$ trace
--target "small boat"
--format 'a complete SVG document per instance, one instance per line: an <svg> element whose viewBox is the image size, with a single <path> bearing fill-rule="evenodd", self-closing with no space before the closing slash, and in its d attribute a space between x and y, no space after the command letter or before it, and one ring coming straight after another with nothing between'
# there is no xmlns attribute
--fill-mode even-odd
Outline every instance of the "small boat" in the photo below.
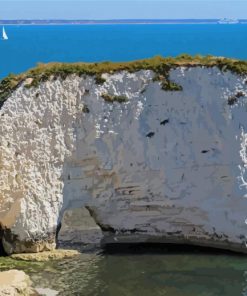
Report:
<svg viewBox="0 0 247 296"><path fill-rule="evenodd" d="M224 18L222 20L221 18L218 22L218 24L238 24L239 22L240 21L236 19Z"/></svg>
<svg viewBox="0 0 247 296"><path fill-rule="evenodd" d="M2 29L2 39L4 40L8 40L8 36L7 36L4 26Z"/></svg>

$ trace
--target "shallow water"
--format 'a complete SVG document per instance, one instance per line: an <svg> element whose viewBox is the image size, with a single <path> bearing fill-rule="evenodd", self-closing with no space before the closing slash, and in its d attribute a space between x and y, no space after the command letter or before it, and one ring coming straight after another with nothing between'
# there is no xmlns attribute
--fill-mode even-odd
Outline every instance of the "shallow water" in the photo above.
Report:
<svg viewBox="0 0 247 296"><path fill-rule="evenodd" d="M84 61L87 62L95 62L107 60L112 61L126 61L150 57L155 55L174 56L184 53L193 54L201 54L205 55L209 54L243 59L247 59L247 53L246 49L247 41L247 25L243 24L231 25L214 25L210 24L200 25L161 25L82 25L78 26L74 25L48 26L5 26L9 37L8 41L0 41L0 79L11 72L18 73L36 65L39 62L49 62L53 61L70 62Z"/></svg>
<svg viewBox="0 0 247 296"><path fill-rule="evenodd" d="M158 296L162 295L171 296L234 296L247 295L247 257L231 254L189 253L184 254L159 252L157 253L136 253L106 254L82 254L78 257L60 261L41 263L32 263L28 262L14 261L8 258L0 258L0 269L3 270L11 268L21 269L27 272L31 277L36 287L53 289L59 291L59 295L110 296Z"/></svg>

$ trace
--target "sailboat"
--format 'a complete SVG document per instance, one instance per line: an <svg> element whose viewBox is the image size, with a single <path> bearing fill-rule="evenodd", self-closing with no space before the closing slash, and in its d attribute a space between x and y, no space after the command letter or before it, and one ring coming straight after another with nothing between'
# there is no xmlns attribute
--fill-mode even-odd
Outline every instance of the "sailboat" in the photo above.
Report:
<svg viewBox="0 0 247 296"><path fill-rule="evenodd" d="M4 40L8 40L8 36L7 36L4 26L2 29L2 39Z"/></svg>

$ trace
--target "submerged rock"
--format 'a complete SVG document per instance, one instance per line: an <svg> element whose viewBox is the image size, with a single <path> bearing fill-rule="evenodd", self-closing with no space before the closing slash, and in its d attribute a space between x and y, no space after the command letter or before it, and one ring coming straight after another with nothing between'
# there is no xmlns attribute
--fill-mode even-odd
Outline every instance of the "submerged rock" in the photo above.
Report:
<svg viewBox="0 0 247 296"><path fill-rule="evenodd" d="M6 295L13 296L34 296L39 295L38 293L34 291L31 287L31 281L28 275L26 275L23 271L13 270L8 270L10 271L0 272L0 296L8 296Z"/></svg>
<svg viewBox="0 0 247 296"><path fill-rule="evenodd" d="M167 73L157 80L157 73L147 69L132 71L122 70L104 74L104 79L96 79L91 75L70 74L65 77L46 78L25 87L25 83L18 83L0 110L0 193L0 221L2 242L7 253L36 252L54 249L57 235L59 240L87 243L99 242L103 233L102 243L147 242L170 242L210 246L246 252L247 185L246 181L247 153L247 93L246 74L240 75L227 70L221 71L218 67L198 65L191 62L187 65L175 67L169 71L171 81L167 84ZM91 216L89 225L84 218L85 211L64 212L70 209L87 208ZM125 100L105 100L106 94L112 98L125 98ZM231 97L238 97L235 101L228 102ZM70 234L69 228L78 223ZM164 88L161 79L166 79ZM62 223L60 234L58 227ZM90 236L95 230L96 236Z"/></svg>
<svg viewBox="0 0 247 296"><path fill-rule="evenodd" d="M56 250L52 251L37 253L32 253L18 254L14 254L10 256L12 259L26 261L39 262L43 262L53 260L58 260L65 259L77 256L80 254L78 251L74 250Z"/></svg>

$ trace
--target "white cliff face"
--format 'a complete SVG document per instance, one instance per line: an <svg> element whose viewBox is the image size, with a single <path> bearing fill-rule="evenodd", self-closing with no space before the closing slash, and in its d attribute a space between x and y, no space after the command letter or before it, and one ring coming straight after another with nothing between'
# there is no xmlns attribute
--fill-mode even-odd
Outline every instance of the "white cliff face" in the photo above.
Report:
<svg viewBox="0 0 247 296"><path fill-rule="evenodd" d="M40 251L53 248L56 229L65 209L86 207L104 232L104 243L123 242L155 241L199 244L245 251L247 208L247 151L247 85L244 78L228 72L222 73L218 68L190 67L171 70L170 79L183 87L182 91L171 92L162 90L159 82L153 82L154 73L150 71L141 71L134 73L123 72L103 75L107 82L98 86L92 77L69 76L66 80L50 80L30 89L20 86L5 103L0 112L0 193L0 222L4 229L3 240L5 249L9 252ZM128 97L128 101L124 103L110 103L101 98L103 94ZM228 101L235 96L233 105Z"/></svg>

